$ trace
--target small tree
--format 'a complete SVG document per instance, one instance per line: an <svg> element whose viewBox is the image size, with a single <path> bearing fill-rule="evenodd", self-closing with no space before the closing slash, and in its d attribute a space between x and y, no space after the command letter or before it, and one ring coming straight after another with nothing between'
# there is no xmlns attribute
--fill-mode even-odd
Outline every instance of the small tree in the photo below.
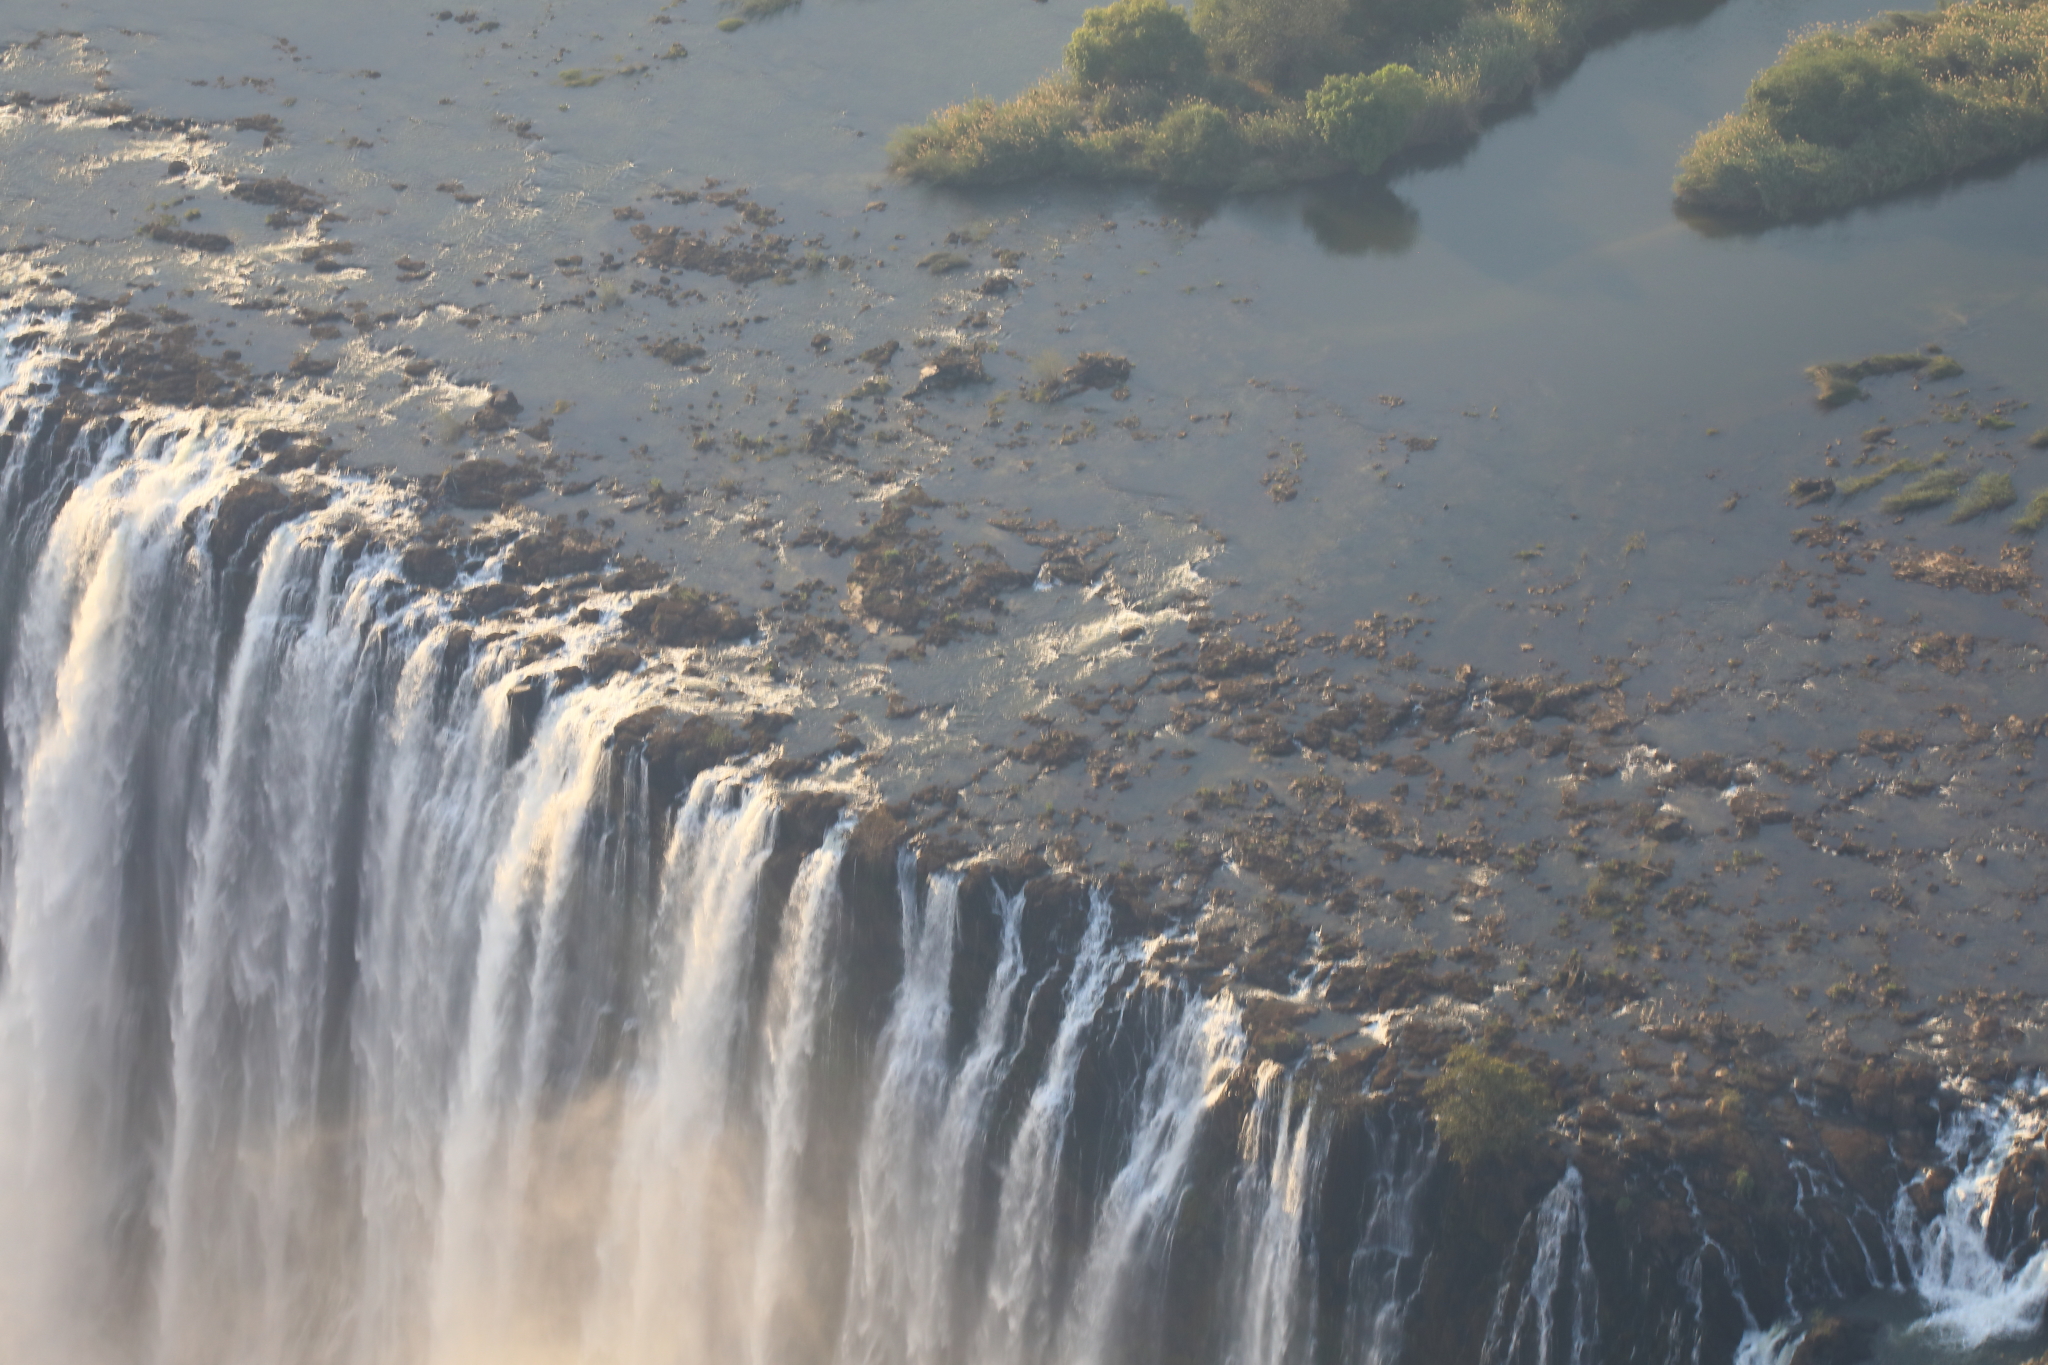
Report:
<svg viewBox="0 0 2048 1365"><path fill-rule="evenodd" d="M1427 98L1425 82L1411 67L1392 63L1368 75L1332 75L1306 97L1306 113L1311 124L1327 144L1366 174L1374 174L1395 151L1399 150Z"/></svg>
<svg viewBox="0 0 2048 1365"><path fill-rule="evenodd" d="M1116 0L1110 6L1088 10L1065 50L1065 65L1079 81L1092 85L1143 83L1181 84L1207 71L1206 51L1180 8L1164 0Z"/></svg>
<svg viewBox="0 0 2048 1365"><path fill-rule="evenodd" d="M1511 1165L1532 1151L1551 1118L1551 1096L1542 1081L1521 1066L1465 1045L1454 1049L1438 1075L1425 1084L1424 1092L1440 1135L1453 1160L1463 1167L1490 1164Z"/></svg>

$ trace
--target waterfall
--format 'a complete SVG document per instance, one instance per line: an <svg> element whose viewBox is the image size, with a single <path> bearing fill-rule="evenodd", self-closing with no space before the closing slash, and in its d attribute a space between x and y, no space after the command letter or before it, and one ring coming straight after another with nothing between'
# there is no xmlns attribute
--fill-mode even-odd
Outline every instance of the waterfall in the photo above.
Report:
<svg viewBox="0 0 2048 1365"><path fill-rule="evenodd" d="M250 522L242 438L210 419L76 428L7 397L0 492L11 515L0 587L5 753L0 889L0 1357L33 1365L456 1365L473 1359L661 1365L737 1355L754 1365L1056 1361L1130 1359L1162 1318L1178 1220L1210 1116L1246 1048L1235 1008L1141 976L1099 890L1067 912L995 888L968 901L959 875L898 869L901 963L877 1032L844 987L853 925L846 823L771 879L782 799L773 784L732 769L700 773L673 810L651 809L649 771L619 727L664 698L659 671L554 691L526 646L544 632L596 644L603 623L501 620L482 633L451 620L445 596L406 583L395 555L423 510L401 485L303 470L265 488L290 500ZM1247 1256L1243 1360L1305 1360L1315 1273L1311 1222L1324 1137L1313 1107L1269 1080L1256 1142L1230 1180Z"/></svg>
<svg viewBox="0 0 2048 1365"><path fill-rule="evenodd" d="M1766 1329L1750 1327L1737 1344L1733 1365L1790 1365L1806 1335L1805 1325L1795 1318Z"/></svg>
<svg viewBox="0 0 2048 1365"><path fill-rule="evenodd" d="M979 1357L1006 1365L1029 1365L1042 1358L1053 1332L1055 1202L1059 1187L1060 1161L1085 1042L1112 982L1128 959L1110 944L1110 905L1099 893L1091 898L1090 917L1065 986L1063 1013L1039 1081L1033 1089L1007 1155L1003 1175Z"/></svg>
<svg viewBox="0 0 2048 1365"><path fill-rule="evenodd" d="M952 1335L958 1255L974 1159L985 1130L989 1099L1006 1066L1006 1044L1011 1001L1022 975L1020 925L1023 897L998 896L1002 953L989 983L972 1045L957 1070L948 1065L951 983L958 914L958 878L936 877L920 910L907 855L900 871L905 973L882 1037L880 1078L857 1161L852 1280L839 1358L850 1364L899 1359L921 1365L946 1359Z"/></svg>
<svg viewBox="0 0 2048 1365"><path fill-rule="evenodd" d="M1893 1207L1893 1233L1909 1269L1910 1285L1930 1311L1914 1327L1952 1344L1972 1348L1989 1341L2025 1337L2039 1330L2048 1301L2048 1246L2002 1252L1993 1241L2003 1176L2016 1154L2029 1147L2039 1147L2048 1133L2047 1082L2038 1077L2016 1083L1995 1099L1965 1105L1943 1119L1936 1142L1946 1168L1953 1173L1936 1215L1922 1225L1908 1189L1902 1188Z"/></svg>
<svg viewBox="0 0 2048 1365"><path fill-rule="evenodd" d="M830 976L842 905L840 878L851 823L844 819L827 834L821 848L805 856L790 893L791 911L772 973L773 992L768 1019L768 1080L761 1114L765 1138L760 1237L753 1272L747 1358L754 1365L766 1365L787 1350L776 1326L805 1307L799 1163L809 1141L812 1074L831 989Z"/></svg>
<svg viewBox="0 0 2048 1365"><path fill-rule="evenodd" d="M1679 1279L1690 1315L1690 1327L1682 1336L1690 1341L1692 1365L1701 1364L1709 1315L1706 1272L1710 1252L1744 1324L1746 1341L1760 1330L1760 1324L1743 1288L1740 1267L1710 1231L1694 1186L1682 1169L1674 1167L1666 1177L1677 1181L1699 1242L1682 1266ZM1671 1344L1675 1356L1681 1337L1675 1334Z"/></svg>
<svg viewBox="0 0 2048 1365"><path fill-rule="evenodd" d="M1096 1365L1145 1359L1145 1343L1156 1341L1156 1286L1149 1276L1158 1269L1158 1253L1171 1228L1200 1121L1244 1057L1245 1040L1237 1008L1226 1000L1186 1002L1147 1067L1132 1139L1123 1162L1104 1197L1076 1280L1075 1300L1061 1337L1064 1359L1076 1365Z"/></svg>
<svg viewBox="0 0 2048 1365"><path fill-rule="evenodd" d="M1408 1313L1420 1288L1425 1261L1420 1220L1423 1189L1438 1164L1436 1143L1390 1119L1380 1119L1367 1126L1369 1179L1366 1183L1364 1221L1349 1261L1342 1359L1349 1365L1398 1365Z"/></svg>
<svg viewBox="0 0 2048 1365"><path fill-rule="evenodd" d="M1309 1216L1317 1198L1324 1136L1315 1126L1314 1105L1294 1106L1294 1079L1276 1063L1266 1062L1258 1068L1256 1096L1239 1138L1240 1177L1234 1217L1232 1278L1240 1287L1228 1365L1288 1365L1312 1357L1315 1286L1309 1272L1314 1259Z"/></svg>
<svg viewBox="0 0 2048 1365"><path fill-rule="evenodd" d="M1533 1233L1535 1254L1520 1296L1511 1294L1512 1281L1504 1281L1487 1332L1481 1359L1494 1365L1599 1365L1597 1283L1586 1241L1587 1213L1583 1181L1576 1167L1570 1167L1532 1214L1523 1231L1524 1239Z"/></svg>
<svg viewBox="0 0 2048 1365"><path fill-rule="evenodd" d="M700 775L677 821L656 922L655 974L671 983L649 1003L659 1016L646 1021L648 1046L624 1088L619 1149L610 1180L609 1206L598 1242L599 1281L585 1320L590 1359L623 1362L710 1359L735 1340L737 1326L727 1318L752 1285L737 1273L750 1254L745 1220L731 1217L727 1206L745 1189L747 1151L728 1123L736 1048L745 1023L759 871L773 844L775 806L761 787L742 788L715 773Z"/></svg>
<svg viewBox="0 0 2048 1365"><path fill-rule="evenodd" d="M396 552L436 510L403 482L305 470L254 487L243 435L215 418L80 421L27 392L45 353L0 346L0 1137L0 1359L35 1365L675 1365L1157 1365L1400 1365L1432 1265L1427 1196L1440 1165L1421 1115L1345 1093L1321 1051L1291 1070L1251 1054L1236 1002L1154 974L1101 888L1006 890L982 871L864 863L847 820L805 848L767 764L661 777L624 722L677 703L667 658L594 686L557 684L562 659L606 641L623 599L593 593L577 616L459 621L452 595L407 583ZM2029 1329L2048 1300L2048 1263L1994 1237L2000 1170L2041 1133L2037 1087L1949 1120L1942 1150L1959 1175L1925 1226L1903 1199L1867 1269L1906 1265L1938 1332L1969 1342ZM1585 1187L1571 1168L1521 1227L1483 1339L1487 1365L1596 1365L1601 1346ZM1787 1358L1791 1328L1746 1343L1745 1365ZM1798 1213L1840 1187L1805 1169ZM1850 1259L1812 1262L1817 1284L1855 1279Z"/></svg>

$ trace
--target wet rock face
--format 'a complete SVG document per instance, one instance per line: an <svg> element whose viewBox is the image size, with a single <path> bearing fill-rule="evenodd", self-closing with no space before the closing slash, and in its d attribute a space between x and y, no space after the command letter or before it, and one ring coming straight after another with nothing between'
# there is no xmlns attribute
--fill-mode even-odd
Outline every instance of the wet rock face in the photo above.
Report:
<svg viewBox="0 0 2048 1365"><path fill-rule="evenodd" d="M1870 1359L1878 1334L1878 1325L1871 1322L1853 1322L1823 1314L1807 1330L1787 1365L1858 1365Z"/></svg>
<svg viewBox="0 0 2048 1365"><path fill-rule="evenodd" d="M1040 402L1055 402L1092 389L1118 391L1132 376L1134 365L1126 358L1106 352L1084 352L1055 379L1044 382L1030 395Z"/></svg>
<svg viewBox="0 0 2048 1365"><path fill-rule="evenodd" d="M919 522L930 510L944 505L914 484L887 500L882 515L870 529L851 542L826 542L836 553L852 547L856 555L848 576L848 610L881 622L928 645L944 645L972 633L990 633L1003 596L1030 586L1031 575L1012 568L990 545L956 546L947 554L937 531Z"/></svg>
<svg viewBox="0 0 2048 1365"><path fill-rule="evenodd" d="M474 458L456 463L442 477L439 484L440 497L455 507L476 510L493 510L536 491L542 486L543 481L538 473L523 467L488 458Z"/></svg>
<svg viewBox="0 0 2048 1365"><path fill-rule="evenodd" d="M66 396L71 406L111 412L131 403L160 404L173 407L227 408L247 402L253 392L248 369L235 360L200 351L198 330L185 315L166 308L147 314L86 304L79 311L88 317L104 313L100 329L86 340L80 359L109 380L99 392L80 391Z"/></svg>
<svg viewBox="0 0 2048 1365"><path fill-rule="evenodd" d="M946 391L969 385L985 384L991 382L979 353L961 348L950 348L940 352L922 366L918 382L905 396L913 399L928 393Z"/></svg>
<svg viewBox="0 0 2048 1365"><path fill-rule="evenodd" d="M2000 1172L1987 1226L1987 1243L1993 1254L2012 1264L2023 1264L2048 1245L2048 1153L2037 1148L2022 1151Z"/></svg>
<svg viewBox="0 0 2048 1365"><path fill-rule="evenodd" d="M610 742L615 753L646 764L648 809L666 812L703 770L763 747L790 718L785 715L757 712L742 719L681 713L658 707L636 713L617 724Z"/></svg>
<svg viewBox="0 0 2048 1365"><path fill-rule="evenodd" d="M632 634L659 646L685 646L727 642L746 638L757 629L753 618L719 595L679 586L666 592L644 597L623 613L622 624Z"/></svg>
<svg viewBox="0 0 2048 1365"><path fill-rule="evenodd" d="M229 191L235 198L254 204L275 207L291 213L311 215L323 211L330 202L324 195L282 177L256 177L238 180Z"/></svg>
<svg viewBox="0 0 2048 1365"><path fill-rule="evenodd" d="M406 579L418 585L444 589L453 585L462 570L462 563L451 549L441 544L422 543L409 546L400 554L400 570Z"/></svg>
<svg viewBox="0 0 2048 1365"><path fill-rule="evenodd" d="M280 483L273 479L257 476L242 480L220 499L209 535L209 548L216 559L225 559L244 548L253 532L264 522L279 520L291 505L291 497Z"/></svg>
<svg viewBox="0 0 2048 1365"><path fill-rule="evenodd" d="M551 528L520 536L508 550L505 563L505 578L510 582L533 585L590 573L604 567L612 552L612 545L602 537L580 529Z"/></svg>
<svg viewBox="0 0 2048 1365"><path fill-rule="evenodd" d="M226 254L234 249L234 241L224 234L186 230L163 224L151 226L147 234L151 240L169 245L211 254Z"/></svg>
<svg viewBox="0 0 2048 1365"><path fill-rule="evenodd" d="M468 423L470 429L480 434L494 434L509 430L518 414L523 411L523 406L511 390L494 387L484 405L473 414Z"/></svg>
<svg viewBox="0 0 2048 1365"><path fill-rule="evenodd" d="M678 338L671 337L647 344L644 348L649 354L679 368L695 364L708 353L703 346L685 342Z"/></svg>

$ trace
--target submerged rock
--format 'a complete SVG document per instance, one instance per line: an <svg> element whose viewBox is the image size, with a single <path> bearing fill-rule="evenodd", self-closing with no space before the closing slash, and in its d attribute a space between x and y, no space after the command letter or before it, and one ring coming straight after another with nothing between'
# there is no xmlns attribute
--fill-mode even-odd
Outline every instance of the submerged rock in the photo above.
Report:
<svg viewBox="0 0 2048 1365"><path fill-rule="evenodd" d="M1034 397L1043 402L1057 401L1090 389L1115 390L1127 383L1135 366L1126 358L1105 352L1082 353L1057 379L1040 386Z"/></svg>
<svg viewBox="0 0 2048 1365"><path fill-rule="evenodd" d="M905 396L914 399L928 392L943 391L971 384L991 383L978 352L960 348L947 348L921 367L919 381Z"/></svg>

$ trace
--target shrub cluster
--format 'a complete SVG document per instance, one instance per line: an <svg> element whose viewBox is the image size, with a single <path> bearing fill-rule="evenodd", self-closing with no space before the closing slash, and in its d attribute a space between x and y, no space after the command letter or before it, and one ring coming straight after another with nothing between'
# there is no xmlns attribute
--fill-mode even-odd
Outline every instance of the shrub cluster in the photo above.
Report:
<svg viewBox="0 0 2048 1365"><path fill-rule="evenodd" d="M1795 41L1752 85L1741 109L1700 134L1681 163L1674 190L1680 208L1691 212L1761 222L1780 222L1823 215L2048 147L2048 4L2035 0L1978 0L1926 13L1892 13L1858 30L1826 29Z"/></svg>
<svg viewBox="0 0 2048 1365"><path fill-rule="evenodd" d="M1490 1056L1469 1044L1455 1047L1437 1075L1424 1088L1438 1133L1453 1160L1463 1168L1486 1164L1511 1166L1530 1156L1552 1119L1553 1107L1549 1090L1535 1075L1513 1062Z"/></svg>
<svg viewBox="0 0 2048 1365"><path fill-rule="evenodd" d="M1333 149L1366 174L1374 174L1402 144L1427 98L1426 85L1410 66L1390 63L1370 75L1332 75L1306 97L1307 120Z"/></svg>
<svg viewBox="0 0 2048 1365"><path fill-rule="evenodd" d="M1165 0L1116 0L1111 5L1087 11L1065 49L1065 65L1077 81L1095 86L1149 83L1178 86L1206 72L1208 59L1183 10Z"/></svg>
<svg viewBox="0 0 2048 1365"><path fill-rule="evenodd" d="M1539 80L1582 56L1596 27L1648 6L1653 0L1196 0L1192 14L1165 0L1117 0L1086 13L1065 50L1065 74L1003 104L982 100L942 111L891 140L891 168L915 178L950 184L1000 184L1054 173L1248 189L1331 175L1352 168L1371 175L1403 148L1471 136L1486 114L1524 98Z"/></svg>

